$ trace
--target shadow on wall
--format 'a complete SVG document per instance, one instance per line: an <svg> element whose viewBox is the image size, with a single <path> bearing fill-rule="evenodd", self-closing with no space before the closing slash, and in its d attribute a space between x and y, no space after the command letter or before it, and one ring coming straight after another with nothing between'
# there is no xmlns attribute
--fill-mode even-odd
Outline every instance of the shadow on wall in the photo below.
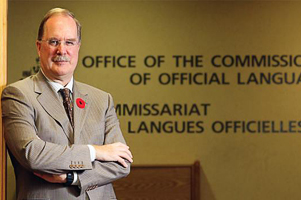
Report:
<svg viewBox="0 0 301 200"><path fill-rule="evenodd" d="M200 193L200 199L203 200L216 200L215 196L214 195L208 180L204 171L201 165L200 168L200 184L201 188Z"/></svg>
<svg viewBox="0 0 301 200"><path fill-rule="evenodd" d="M7 180L6 178L7 182L6 186L7 194L7 200L16 200L16 191L15 178L14 169L13 167L9 156L7 152Z"/></svg>

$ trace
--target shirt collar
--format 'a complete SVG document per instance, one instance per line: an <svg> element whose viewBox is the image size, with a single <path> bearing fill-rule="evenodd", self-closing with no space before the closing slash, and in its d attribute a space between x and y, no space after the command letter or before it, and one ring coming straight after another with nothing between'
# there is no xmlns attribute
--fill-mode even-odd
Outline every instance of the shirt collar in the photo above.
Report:
<svg viewBox="0 0 301 200"><path fill-rule="evenodd" d="M74 80L72 75L72 77L68 84L65 87L59 83L53 81L48 78L44 73L42 69L41 70L41 71L46 78L49 83L57 93L60 89L68 88L71 92L72 94L73 90L73 86Z"/></svg>

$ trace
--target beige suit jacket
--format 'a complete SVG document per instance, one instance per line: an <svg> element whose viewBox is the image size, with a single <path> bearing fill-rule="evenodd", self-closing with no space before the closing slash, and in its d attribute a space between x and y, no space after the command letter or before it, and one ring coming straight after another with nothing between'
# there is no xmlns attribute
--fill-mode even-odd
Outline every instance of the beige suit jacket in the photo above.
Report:
<svg viewBox="0 0 301 200"><path fill-rule="evenodd" d="M131 167L125 168L115 162L105 162L97 161L91 162L89 149L86 144L102 145L117 142L125 143L123 136L119 127L119 122L116 115L111 95L88 85L74 81L73 91L74 109L74 132L59 96L48 83L40 71L38 74L12 84L5 88L2 94L2 110L5 139L11 156L15 171L17 190L17 199L54 200L67 200L78 199L85 200L88 196L90 200L111 199L116 199L111 182L127 175ZM33 171L55 174L65 173L69 171L77 171L80 183L80 186L65 186L61 184L50 183L34 175ZM75 103L79 98L86 102L85 107L83 109Z"/></svg>

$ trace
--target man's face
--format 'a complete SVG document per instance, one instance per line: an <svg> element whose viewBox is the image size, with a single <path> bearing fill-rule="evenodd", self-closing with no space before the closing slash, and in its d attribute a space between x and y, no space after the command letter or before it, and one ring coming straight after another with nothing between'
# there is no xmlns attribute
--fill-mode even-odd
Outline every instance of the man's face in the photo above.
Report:
<svg viewBox="0 0 301 200"><path fill-rule="evenodd" d="M62 15L54 15L45 22L44 28L44 32L43 37L41 42L37 41L36 43L39 56L40 56L41 67L45 75L52 80L62 83L63 85L67 84L70 80L76 67L78 60L78 56L80 45L78 42L77 27L75 21L71 17ZM69 45L69 41L75 43L75 46ZM57 44L52 41L59 41L59 44Z"/></svg>

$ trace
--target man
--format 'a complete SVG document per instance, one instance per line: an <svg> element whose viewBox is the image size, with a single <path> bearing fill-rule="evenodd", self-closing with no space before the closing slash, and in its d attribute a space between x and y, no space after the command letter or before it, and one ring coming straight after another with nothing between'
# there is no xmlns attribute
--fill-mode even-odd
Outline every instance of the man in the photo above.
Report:
<svg viewBox="0 0 301 200"><path fill-rule="evenodd" d="M49 199L54 200L89 199L94 200L105 199L116 199L111 182L125 176L129 173L132 160L132 155L123 138L116 115L111 95L98 89L73 80L73 74L78 61L78 55L81 43L81 26L72 13L65 9L55 8L48 12L41 23L36 44L42 70L35 75L10 85L4 89L2 96L2 111L5 137L15 170L17 190L17 199Z"/></svg>

